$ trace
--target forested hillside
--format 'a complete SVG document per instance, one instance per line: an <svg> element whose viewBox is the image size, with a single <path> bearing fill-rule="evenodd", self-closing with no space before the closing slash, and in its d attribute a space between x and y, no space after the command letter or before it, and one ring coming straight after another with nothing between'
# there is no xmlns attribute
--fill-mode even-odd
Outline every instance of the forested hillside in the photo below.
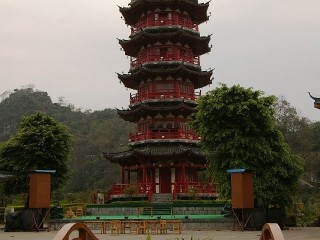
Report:
<svg viewBox="0 0 320 240"><path fill-rule="evenodd" d="M10 93L7 93L0 103L0 142L9 138L9 136L16 132L17 126L22 116L30 115L40 111L45 112L68 127L69 127L73 135L73 155L71 163L72 172L72 176L66 186L66 192L77 192L96 189L105 190L115 181L119 181L120 171L119 167L106 161L102 156L102 152L114 152L126 149L128 141L128 134L133 126L119 118L115 109L106 109L102 111L87 111L83 112L79 109L75 109L74 105L64 103L62 100L58 103L53 103L51 99L46 92L34 90L33 88L27 88L25 89L17 89Z"/></svg>

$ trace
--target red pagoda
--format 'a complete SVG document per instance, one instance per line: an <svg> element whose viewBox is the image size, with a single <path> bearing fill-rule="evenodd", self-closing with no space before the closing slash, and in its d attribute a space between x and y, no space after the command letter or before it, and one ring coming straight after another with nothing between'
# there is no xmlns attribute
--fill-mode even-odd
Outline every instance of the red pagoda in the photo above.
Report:
<svg viewBox="0 0 320 240"><path fill-rule="evenodd" d="M199 173L207 168L206 159L200 150L198 145L201 139L195 133L188 124L195 109L197 97L201 95L199 89L210 84L212 80L212 71L201 71L200 56L210 51L209 42L211 36L200 36L198 25L208 20L207 12L209 3L200 3L196 0L131 0L128 7L120 7L120 11L127 25L131 25L131 34L128 40L118 40L126 55L130 57L130 69L128 74L118 74L118 77L125 87L134 90L135 94L130 94L130 103L128 109L122 110L117 110L120 117L126 121L136 123L136 131L129 136L129 150L116 153L104 153L104 157L110 161L122 166L121 184L114 184L108 194L111 198L124 196L127 188L134 185L139 196L144 196L150 199L152 195L157 193L172 194L173 198L184 198L191 192L195 192L199 196L213 198L217 195L214 186L211 182L201 183L199 179Z"/></svg>

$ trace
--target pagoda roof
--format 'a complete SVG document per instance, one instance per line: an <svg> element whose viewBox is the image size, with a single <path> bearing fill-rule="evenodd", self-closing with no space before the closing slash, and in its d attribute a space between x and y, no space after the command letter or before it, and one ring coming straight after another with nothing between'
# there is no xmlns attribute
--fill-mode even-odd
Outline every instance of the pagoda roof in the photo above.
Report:
<svg viewBox="0 0 320 240"><path fill-rule="evenodd" d="M134 148L123 152L111 153L103 153L103 156L112 163L116 163L122 166L128 166L135 165L142 162L147 161L154 163L160 161L171 161L176 163L180 161L190 161L194 163L202 164L206 164L206 158L202 153L197 145L193 144L185 145L177 143L178 144L168 144L158 143L156 144L151 144Z"/></svg>
<svg viewBox="0 0 320 240"><path fill-rule="evenodd" d="M189 116L196 111L194 107L195 106L191 106L183 101L179 103L171 106L164 105L160 106L152 106L149 104L142 103L137 106L133 108L122 110L117 109L117 113L118 113L120 117L126 121L133 122L137 122L141 117L146 118L149 116L154 117L159 113L166 116L170 113L175 116L177 116L181 115L185 117Z"/></svg>
<svg viewBox="0 0 320 240"><path fill-rule="evenodd" d="M201 37L197 34L192 33L182 28L177 28L177 30L169 29L169 31L154 32L146 31L148 30L143 30L136 34L129 40L123 40L119 39L119 42L125 52L125 54L133 57L137 56L142 46L145 45L145 48L149 44L153 44L159 41L163 41L164 45L168 41L175 43L179 42L183 45L187 43L192 50L194 55L198 56L207 53L211 51L209 44L211 36Z"/></svg>
<svg viewBox="0 0 320 240"><path fill-rule="evenodd" d="M174 0L132 0L128 7L118 7L125 20L125 24L132 25L138 22L138 20L143 12L159 8L161 9L161 7L165 8L169 7L174 10L178 9L181 10L186 10L191 17L191 19L199 24L204 22L208 20L209 18L207 14L207 10L209 6L209 2L205 3L198 3L198 0L178 0L180 1Z"/></svg>
<svg viewBox="0 0 320 240"><path fill-rule="evenodd" d="M310 91L309 93L310 97L314 100L314 107L318 109L320 109L320 97L315 97L310 94Z"/></svg>
<svg viewBox="0 0 320 240"><path fill-rule="evenodd" d="M211 78L213 70L206 71L202 71L197 69L192 69L183 63L179 63L174 65L169 65L163 66L160 64L155 68L150 68L145 66L141 66L136 70L131 72L127 74L119 74L118 72L118 77L125 87L137 90L138 86L142 80L151 79L160 76L164 79L170 76L174 78L189 78L194 84L194 89L198 89L208 85L212 83L212 78Z"/></svg>

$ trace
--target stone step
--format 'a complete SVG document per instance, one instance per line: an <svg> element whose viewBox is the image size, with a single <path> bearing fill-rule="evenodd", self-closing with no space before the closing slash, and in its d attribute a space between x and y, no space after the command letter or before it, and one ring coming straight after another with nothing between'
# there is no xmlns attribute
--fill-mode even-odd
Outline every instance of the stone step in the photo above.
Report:
<svg viewBox="0 0 320 240"><path fill-rule="evenodd" d="M152 211L153 215L171 215L172 213L172 206L171 202L170 204L162 204L158 203L156 204L151 204L152 208Z"/></svg>
<svg viewBox="0 0 320 240"><path fill-rule="evenodd" d="M151 202L154 203L171 203L173 200L173 194L169 193L164 193L166 194L160 193L162 194L157 193L159 194L153 194L152 197Z"/></svg>

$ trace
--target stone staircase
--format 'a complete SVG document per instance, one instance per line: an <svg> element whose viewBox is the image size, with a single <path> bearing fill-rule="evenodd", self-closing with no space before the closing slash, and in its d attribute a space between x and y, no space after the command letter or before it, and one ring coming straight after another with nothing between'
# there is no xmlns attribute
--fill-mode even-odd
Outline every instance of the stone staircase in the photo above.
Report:
<svg viewBox="0 0 320 240"><path fill-rule="evenodd" d="M154 215L172 215L172 208L173 194L171 193L161 193L156 194L153 194L152 197L151 201L152 213Z"/></svg>

